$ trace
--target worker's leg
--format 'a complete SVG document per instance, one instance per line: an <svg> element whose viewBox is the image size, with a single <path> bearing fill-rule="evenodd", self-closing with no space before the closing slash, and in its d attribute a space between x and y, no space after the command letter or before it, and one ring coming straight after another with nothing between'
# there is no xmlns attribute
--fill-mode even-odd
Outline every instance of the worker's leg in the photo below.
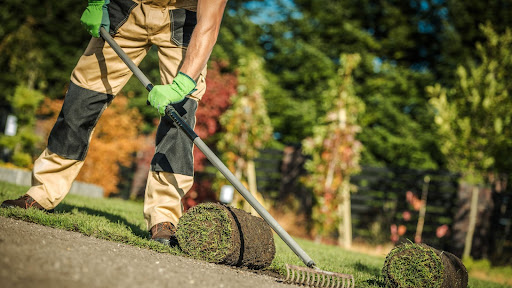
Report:
<svg viewBox="0 0 512 288"><path fill-rule="evenodd" d="M33 176L33 185L27 193L46 209L51 209L58 205L67 194L73 182L80 170L87 153L93 130L102 113L132 75L130 71L109 45L100 38L92 38L89 44L72 73L70 85L61 111L48 139L48 147L34 163ZM140 5L124 8L129 16L124 24L116 32L114 39L137 65L143 59L150 47L144 25L144 14Z"/></svg>
<svg viewBox="0 0 512 288"><path fill-rule="evenodd" d="M173 122L169 117L165 116L161 118L156 137L156 152L152 161L146 189L144 207L144 214L148 229L158 224L169 222L176 226L182 214L181 198L189 191L193 183L193 142ZM159 33L155 33L151 38L152 43L159 46L160 71L162 84L171 84L183 62L189 40L196 21L195 12L183 9L169 9L164 16L167 24L160 27ZM173 106L190 127L195 127L195 114L199 101L204 94L206 89L205 77L206 67L197 81L196 91L182 102Z"/></svg>

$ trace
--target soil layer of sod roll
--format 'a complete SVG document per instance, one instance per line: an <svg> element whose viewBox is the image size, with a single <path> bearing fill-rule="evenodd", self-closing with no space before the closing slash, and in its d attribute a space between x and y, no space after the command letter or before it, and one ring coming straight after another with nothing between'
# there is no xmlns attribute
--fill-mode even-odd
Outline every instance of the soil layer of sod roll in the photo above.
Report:
<svg viewBox="0 0 512 288"><path fill-rule="evenodd" d="M398 246L391 250L385 260L384 266L382 271L387 287L400 288L412 287L419 288L466 288L468 284L468 274L466 269L461 260L457 257L449 252L441 251L424 244L405 243Z"/></svg>
<svg viewBox="0 0 512 288"><path fill-rule="evenodd" d="M181 218L178 225L176 235L181 249L189 256L211 262L255 269L261 269L270 265L275 255L275 246L272 232L270 227L263 219L254 216L242 210L215 203L207 203L198 205L188 210Z"/></svg>

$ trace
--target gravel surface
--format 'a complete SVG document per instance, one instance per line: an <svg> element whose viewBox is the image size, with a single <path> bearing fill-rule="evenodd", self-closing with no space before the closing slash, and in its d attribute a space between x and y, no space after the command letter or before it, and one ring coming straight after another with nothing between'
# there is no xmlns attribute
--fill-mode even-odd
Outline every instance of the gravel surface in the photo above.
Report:
<svg viewBox="0 0 512 288"><path fill-rule="evenodd" d="M184 257L180 257L90 237L74 232L66 231L8 218L0 217L0 287L7 287L180 287L299 287L292 285L286 285L280 280L267 275L258 274L222 265L217 265Z"/></svg>

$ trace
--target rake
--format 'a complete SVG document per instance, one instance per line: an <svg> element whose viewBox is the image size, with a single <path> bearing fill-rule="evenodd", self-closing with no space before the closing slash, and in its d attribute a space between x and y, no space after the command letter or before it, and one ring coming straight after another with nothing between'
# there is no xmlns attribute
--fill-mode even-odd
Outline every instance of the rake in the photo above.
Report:
<svg viewBox="0 0 512 288"><path fill-rule="evenodd" d="M287 275L286 282L316 287L341 287L345 288L354 287L355 284L353 275L324 271L318 268L315 263L295 241L266 210L212 151L185 121L180 117L178 113L172 105L168 105L165 110L166 115L170 117L174 122L201 151L207 158L224 176L237 190L254 209L271 227L288 246L303 262L308 267L301 267L286 264ZM113 39L107 31L102 27L100 31L101 36L111 47L124 62L148 91L152 91L153 85L149 80Z"/></svg>

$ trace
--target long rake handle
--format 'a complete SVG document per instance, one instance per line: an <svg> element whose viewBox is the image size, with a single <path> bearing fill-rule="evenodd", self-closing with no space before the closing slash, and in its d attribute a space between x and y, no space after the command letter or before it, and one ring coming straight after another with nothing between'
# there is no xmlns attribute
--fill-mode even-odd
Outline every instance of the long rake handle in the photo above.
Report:
<svg viewBox="0 0 512 288"><path fill-rule="evenodd" d="M165 112L186 134L193 142L204 154L208 159L225 177L257 212L272 228L279 236L302 261L309 267L316 267L315 262L307 254L258 201L253 196L224 164L198 136L193 130L179 115L172 105L168 105ZM145 87L149 92L153 88L153 84L149 80L131 59L127 56L119 45L115 42L107 31L102 26L100 33L102 37L113 49Z"/></svg>

